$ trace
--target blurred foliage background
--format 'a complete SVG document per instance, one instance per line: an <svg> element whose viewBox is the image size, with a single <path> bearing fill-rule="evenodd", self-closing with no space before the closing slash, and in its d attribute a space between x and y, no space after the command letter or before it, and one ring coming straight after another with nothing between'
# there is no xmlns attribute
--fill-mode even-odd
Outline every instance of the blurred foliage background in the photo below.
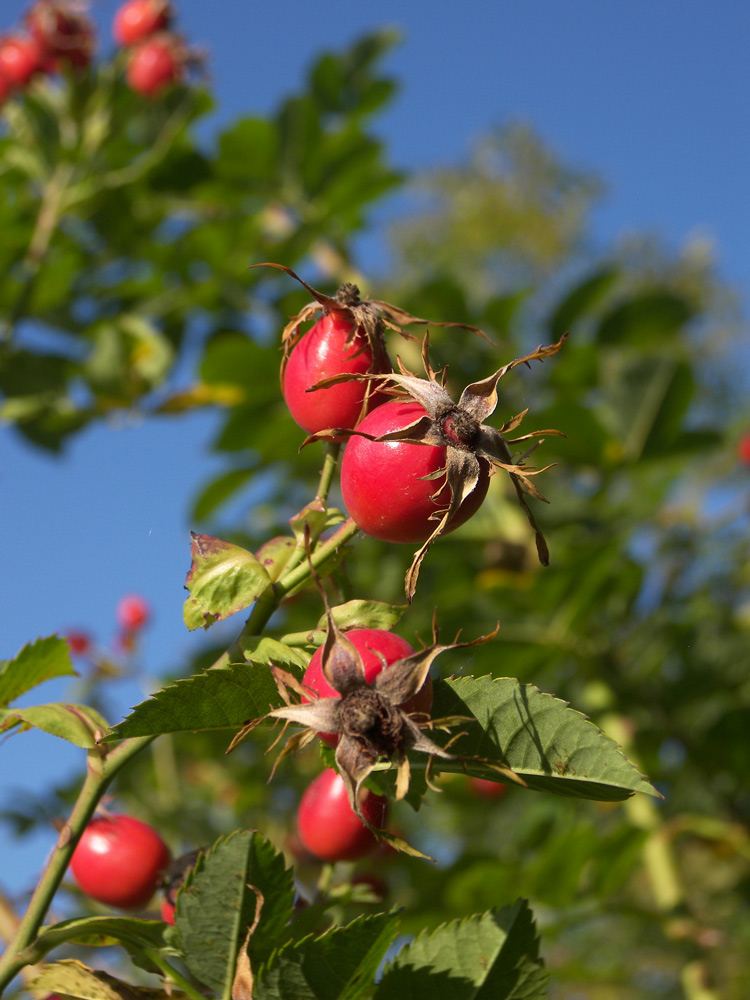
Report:
<svg viewBox="0 0 750 1000"><path fill-rule="evenodd" d="M208 144L196 140L195 123L211 112L211 99L198 88L179 88L148 106L124 87L116 63L60 87L43 82L4 106L0 151L0 414L31 447L61 452L79 430L120 410L171 421L200 406L220 409L223 423L212 447L224 464L193 499L191 526L256 550L265 539L288 532L288 518L313 497L322 455L318 446L296 452L303 436L287 413L278 388L279 331L310 297L284 275L249 264L281 261L330 293L345 279L420 316L481 326L492 345L461 331L431 330L433 364L447 369L452 392L540 344L571 334L561 355L502 380L498 422L530 406L524 429L556 427L567 435L543 443L537 464L558 463L537 481L550 506L531 501L553 552L550 569L539 568L529 527L500 475L477 517L435 545L422 569L419 594L397 631L428 638L433 606L446 637L462 628L470 638L502 623L496 642L438 660L437 670L517 677L568 700L616 738L666 796L659 806L638 798L614 807L510 789L497 800L479 797L457 776L414 813L403 803L394 819L415 843L438 856L440 869L400 856L376 865L388 884L387 904L404 905L404 932L527 896L540 923L554 998L740 1000L750 995L750 795L748 791L750 552L748 472L736 458L736 442L748 415L746 374L735 361L745 336L733 291L722 284L699 240L674 255L646 236L604 250L591 246L589 220L602 180L559 161L532 129L516 122L487 135L461 162L407 179L394 170L372 124L396 90L379 65L394 36L381 32L315 61L304 88L267 117L235 120ZM321 767L316 750L284 763L270 787L263 735L225 757L225 738L159 739L117 782L117 807L155 822L178 853L250 824L289 848L298 795ZM399 601L412 549L358 538L335 581L336 596ZM391 253L383 274L361 275L352 247L379 201L398 189L412 207L390 233ZM62 814L75 789L61 788L7 805L6 818L20 832ZM321 614L315 591L295 596L271 623L276 635L310 628ZM164 678L189 675L209 665L220 651L208 633L206 650L195 662L165 667ZM88 698L107 711L107 671L92 676ZM389 349L419 371L418 348L394 336ZM321 870L298 861L301 888L312 893ZM351 871L342 866L325 878L346 881Z"/></svg>

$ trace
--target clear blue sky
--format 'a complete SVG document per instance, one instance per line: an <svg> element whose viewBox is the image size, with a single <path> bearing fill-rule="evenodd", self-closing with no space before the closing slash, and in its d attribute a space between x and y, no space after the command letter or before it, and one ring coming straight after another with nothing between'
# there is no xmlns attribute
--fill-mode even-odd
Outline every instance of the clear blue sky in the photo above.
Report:
<svg viewBox="0 0 750 1000"><path fill-rule="evenodd" d="M320 49L340 47L367 29L388 24L402 28L404 41L389 59L388 68L401 84L400 96L378 124L395 164L410 170L458 161L481 132L510 119L529 120L565 161L600 173L609 191L595 218L595 236L603 245L630 231L654 231L675 249L697 232L713 240L720 272L748 302L750 231L750 62L747 55L750 9L743 0L631 0L627 3L484 0L472 3L401 2L304 4L282 0L264 4L241 0L177 0L181 26L191 42L207 48L218 106L217 121L224 122L239 114L268 111L300 82L304 68ZM210 414L181 421L138 426L124 418L116 426L92 428L76 439L62 461L32 451L0 427L0 509L4 529L0 581L0 658L12 657L25 642L69 627L84 626L106 643L114 632L114 604L125 591L141 591L153 605L156 617L143 653L152 673L177 666L201 640L187 634L181 621L182 585L189 562L187 504L195 489L212 471L206 450L215 422ZM10 738L0 748L0 807L13 799L13 788L40 789L47 775L71 774L83 766L82 753L52 737L31 733ZM39 836L20 846L0 826L1 886L15 893L30 887L54 836ZM0 31L10 28L27 6L26 0L5 0L0 13ZM95 9L107 46L115 2L99 0ZM64 692L51 683L31 700L53 700ZM132 686L120 692L123 708L141 699ZM376 243L368 240L363 249L377 262Z"/></svg>

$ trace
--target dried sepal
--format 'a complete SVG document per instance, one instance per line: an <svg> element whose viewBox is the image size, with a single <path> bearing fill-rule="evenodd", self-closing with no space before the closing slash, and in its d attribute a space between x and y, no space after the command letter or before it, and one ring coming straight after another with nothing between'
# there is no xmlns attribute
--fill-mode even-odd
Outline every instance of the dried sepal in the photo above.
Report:
<svg viewBox="0 0 750 1000"><path fill-rule="evenodd" d="M357 329L363 330L377 364L377 368L382 371L390 370L392 366L385 350L384 329L389 329L400 334L408 340L418 339L403 329L407 326L416 325L466 329L491 342L483 331L468 324L452 322L437 322L414 316L401 308L381 300L361 299L357 286L350 283L343 284L334 297L317 290L302 279L289 267L278 263L264 262L253 267L269 266L282 271L298 281L311 295L314 301L305 305L299 313L290 319L282 333L282 344L284 352L281 371L282 379L291 350L302 334L302 327L322 312L334 313L349 320L353 323L351 338L353 343ZM310 387L310 391L320 386Z"/></svg>

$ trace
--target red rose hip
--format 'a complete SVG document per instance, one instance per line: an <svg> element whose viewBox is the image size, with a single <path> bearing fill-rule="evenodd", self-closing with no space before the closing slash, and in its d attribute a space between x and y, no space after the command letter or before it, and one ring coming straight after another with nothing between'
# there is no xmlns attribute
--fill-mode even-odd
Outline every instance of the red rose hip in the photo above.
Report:
<svg viewBox="0 0 750 1000"><path fill-rule="evenodd" d="M389 631L377 629L354 629L345 633L347 639L354 645L361 657L364 670L365 682L371 685L380 672L399 660L410 656L416 651L405 639ZM314 653L304 675L303 684L323 698L336 698L341 696L327 681L323 672L323 648L321 645ZM432 707L433 693L433 683L429 674L421 689L411 698L399 707L407 713L422 713L428 716ZM335 746L338 742L338 735L334 733L320 733L321 739L330 746Z"/></svg>
<svg viewBox="0 0 750 1000"><path fill-rule="evenodd" d="M169 86L177 82L182 78L184 66L184 53L173 37L163 34L149 38L133 49L127 69L126 76L128 84L134 91L148 97L155 97Z"/></svg>
<svg viewBox="0 0 750 1000"><path fill-rule="evenodd" d="M129 46L139 43L152 35L169 27L172 19L172 5L164 0L129 0L117 10L114 20L112 30L115 41L122 46Z"/></svg>
<svg viewBox="0 0 750 1000"><path fill-rule="evenodd" d="M170 852L158 833L148 824L124 815L111 815L94 818L85 829L73 854L70 867L74 878L83 892L93 899L111 906L123 909L140 909L150 900L170 862Z"/></svg>
<svg viewBox="0 0 750 1000"><path fill-rule="evenodd" d="M374 441L354 435L347 444L341 466L341 486L345 506L360 529L372 537L388 542L422 543L431 535L439 522L430 515L443 513L451 500L447 483L440 489L440 479L428 478L446 467L446 447L423 445L400 441ZM376 437L404 428L427 413L417 401L394 399L373 410L358 426L359 431ZM454 530L475 514L486 496L489 484L489 462L479 458L481 471L479 481L449 522L445 532Z"/></svg>
<svg viewBox="0 0 750 1000"><path fill-rule="evenodd" d="M344 382L328 388L307 391L310 387L323 380L342 374L369 374L386 372L389 367L384 349L380 358L376 357L363 331L355 328L353 321L342 314L332 312L323 316L296 342L282 368L282 392L294 421L310 434L333 428L353 429L360 418L368 391L368 383L356 381ZM367 410L372 409L387 397L370 389Z"/></svg>
<svg viewBox="0 0 750 1000"><path fill-rule="evenodd" d="M305 849L322 861L332 862L344 860L355 860L371 853L378 847L378 840L351 809L343 780L335 770L327 769L308 786L301 800L297 816L298 835ZM387 810L387 799L364 789L360 801L363 814L374 827L381 828L385 825Z"/></svg>

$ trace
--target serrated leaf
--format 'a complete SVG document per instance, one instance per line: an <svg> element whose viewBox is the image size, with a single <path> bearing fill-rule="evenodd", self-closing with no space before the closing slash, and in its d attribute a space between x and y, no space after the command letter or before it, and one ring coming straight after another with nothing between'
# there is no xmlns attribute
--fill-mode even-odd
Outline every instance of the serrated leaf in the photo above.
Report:
<svg viewBox="0 0 750 1000"><path fill-rule="evenodd" d="M269 710L282 704L278 689L264 663L244 663L212 668L201 674L179 680L163 688L152 697L136 706L128 717L112 729L103 742L109 742L135 736L182 732L238 729L250 720L266 714Z"/></svg>
<svg viewBox="0 0 750 1000"><path fill-rule="evenodd" d="M423 932L412 943L401 950L391 965L387 966L375 994L375 1000L389 1000L394 997L412 1000L433 1000L437 996L460 1000L541 1000L545 997L548 978L538 953L539 943L530 909L525 901L520 900L514 905L442 926L432 933Z"/></svg>
<svg viewBox="0 0 750 1000"><path fill-rule="evenodd" d="M96 745L95 732L106 733L110 727L108 722L94 709L84 705L65 703L53 703L20 709L0 709L0 733L19 726L23 729L35 728L52 735L57 736L83 748L90 749Z"/></svg>
<svg viewBox="0 0 750 1000"><path fill-rule="evenodd" d="M4 662L0 668L0 706L5 706L15 699L48 679L65 676L77 676L73 667L67 642L57 636L50 636L26 645L13 660Z"/></svg>
<svg viewBox="0 0 750 1000"><path fill-rule="evenodd" d="M249 953L253 969L288 937L287 925L292 915L294 901L293 872L286 868L283 856L265 838L253 831L237 831L218 841L208 852L201 854L179 893L175 922L184 946L186 964L196 978L221 996L228 996L235 975L238 955L255 916L256 894L251 887L255 887L264 897L259 923L250 940Z"/></svg>
<svg viewBox="0 0 750 1000"><path fill-rule="evenodd" d="M260 983L256 985L256 1000L356 1000L371 995L375 974L396 935L399 920L397 914L379 914L369 917L362 917L343 927L335 928L317 938L307 938L276 953L266 969L261 970Z"/></svg>
<svg viewBox="0 0 750 1000"><path fill-rule="evenodd" d="M30 988L40 994L53 993L65 1000L69 998L76 1000L164 1000L164 990L141 987L134 987L104 972L92 969L77 960L63 960L44 968L43 972L30 984ZM175 998L182 998L186 995L179 991L172 991L171 996Z"/></svg>
<svg viewBox="0 0 750 1000"><path fill-rule="evenodd" d="M242 548L209 535L191 532L191 567L186 580L186 587L190 594L184 605L183 618L188 629L207 628L212 624L249 607L271 583L269 576L253 554Z"/></svg>
<svg viewBox="0 0 750 1000"><path fill-rule="evenodd" d="M658 793L627 759L617 745L585 716L558 699L515 678L467 677L435 682L432 717L463 716L475 721L457 724L456 731L465 733L451 749L465 757L478 757L506 765L522 777L530 788L553 792L557 794L606 801L622 800L639 791L659 798ZM439 759L435 770L463 770L478 777L499 778L491 769Z"/></svg>
<svg viewBox="0 0 750 1000"><path fill-rule="evenodd" d="M371 601L356 599L331 608L331 613L337 626L343 630L357 628L368 628L390 630L400 619L406 610L408 605L394 605L378 601ZM317 630L325 630L327 621L326 615L322 614L317 624Z"/></svg>

